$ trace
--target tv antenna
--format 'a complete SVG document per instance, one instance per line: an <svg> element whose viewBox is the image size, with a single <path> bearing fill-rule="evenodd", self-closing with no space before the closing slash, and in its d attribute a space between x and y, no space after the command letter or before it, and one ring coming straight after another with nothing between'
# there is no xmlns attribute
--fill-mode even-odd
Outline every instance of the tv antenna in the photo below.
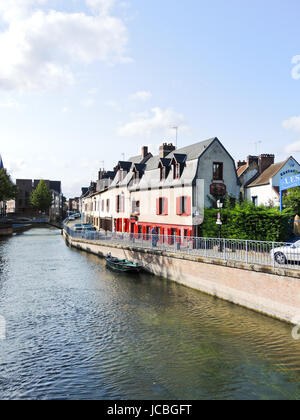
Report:
<svg viewBox="0 0 300 420"><path fill-rule="evenodd" d="M176 131L176 148L177 150L178 142L178 133L179 127L178 126L175 126L171 128Z"/></svg>
<svg viewBox="0 0 300 420"><path fill-rule="evenodd" d="M257 155L259 152L259 145L262 144L262 141L258 141L253 143L255 147L255 154Z"/></svg>

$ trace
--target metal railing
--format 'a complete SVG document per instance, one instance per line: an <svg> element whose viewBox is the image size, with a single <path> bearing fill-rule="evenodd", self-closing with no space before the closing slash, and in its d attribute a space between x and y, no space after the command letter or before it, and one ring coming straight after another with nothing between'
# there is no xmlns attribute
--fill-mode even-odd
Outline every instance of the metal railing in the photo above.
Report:
<svg viewBox="0 0 300 420"><path fill-rule="evenodd" d="M119 244L147 249L153 249L175 253L210 258L221 259L227 261L236 261L245 263L251 265L259 265L268 267L300 269L300 242L295 244L279 242L268 242L247 240L208 238L170 236L154 234L156 235L138 233L134 234L114 232L94 231L84 230L80 231L76 231L66 224L64 224L64 228L67 234L76 239L83 239L93 241L109 242L113 244Z"/></svg>

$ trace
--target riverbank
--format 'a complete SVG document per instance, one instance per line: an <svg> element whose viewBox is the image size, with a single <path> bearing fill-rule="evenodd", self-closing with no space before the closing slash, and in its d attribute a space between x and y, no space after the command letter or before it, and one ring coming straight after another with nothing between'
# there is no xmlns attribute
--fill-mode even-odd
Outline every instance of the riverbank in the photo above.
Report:
<svg viewBox="0 0 300 420"><path fill-rule="evenodd" d="M13 233L13 226L10 224L0 224L0 237L4 237L11 236Z"/></svg>
<svg viewBox="0 0 300 420"><path fill-rule="evenodd" d="M181 254L174 254L170 252L114 244L105 242L84 240L72 238L64 230L64 239L69 246L104 258L107 253L111 252L114 257L128 259L142 264L148 271L157 276L163 277L189 287L280 320L295 324L295 319L300 317L300 274L297 270L250 265L235 261L225 261L218 259L209 259Z"/></svg>

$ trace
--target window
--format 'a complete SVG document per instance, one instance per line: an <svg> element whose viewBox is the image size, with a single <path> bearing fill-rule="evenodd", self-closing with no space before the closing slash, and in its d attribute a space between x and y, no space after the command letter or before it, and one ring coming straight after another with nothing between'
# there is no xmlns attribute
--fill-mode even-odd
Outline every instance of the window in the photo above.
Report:
<svg viewBox="0 0 300 420"><path fill-rule="evenodd" d="M132 213L138 215L140 214L140 201L133 201L132 204Z"/></svg>
<svg viewBox="0 0 300 420"><path fill-rule="evenodd" d="M139 183L140 177L139 173L140 172L136 171L134 173L134 183L137 184Z"/></svg>
<svg viewBox="0 0 300 420"><path fill-rule="evenodd" d="M106 204L106 209L108 213L110 209L110 201L111 200L107 199Z"/></svg>
<svg viewBox="0 0 300 420"><path fill-rule="evenodd" d="M160 169L160 181L165 181L166 177L166 169L163 165Z"/></svg>
<svg viewBox="0 0 300 420"><path fill-rule="evenodd" d="M168 215L168 199L163 197L157 199L157 215Z"/></svg>
<svg viewBox="0 0 300 420"><path fill-rule="evenodd" d="M214 162L213 165L213 180L216 181L222 181L223 179L223 163L218 162Z"/></svg>
<svg viewBox="0 0 300 420"><path fill-rule="evenodd" d="M120 195L116 196L116 212L119 213L124 212L124 206L125 200L124 195Z"/></svg>
<svg viewBox="0 0 300 420"><path fill-rule="evenodd" d="M190 216L191 214L191 198L189 197L183 196L177 198L176 209L176 214L179 215Z"/></svg>
<svg viewBox="0 0 300 420"><path fill-rule="evenodd" d="M176 162L173 166L173 179L179 179L180 177L180 165L177 163Z"/></svg>
<svg viewBox="0 0 300 420"><path fill-rule="evenodd" d="M103 199L102 201L102 212L104 212L104 207L105 203Z"/></svg>

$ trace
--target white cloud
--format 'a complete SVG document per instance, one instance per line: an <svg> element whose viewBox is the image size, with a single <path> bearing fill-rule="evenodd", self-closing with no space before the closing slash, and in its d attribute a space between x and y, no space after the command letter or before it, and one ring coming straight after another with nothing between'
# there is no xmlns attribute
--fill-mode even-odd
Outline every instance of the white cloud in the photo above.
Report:
<svg viewBox="0 0 300 420"><path fill-rule="evenodd" d="M300 132L300 116L294 116L296 117L291 117L290 119L283 121L282 125L284 128L298 132Z"/></svg>
<svg viewBox="0 0 300 420"><path fill-rule="evenodd" d="M115 0L86 0L87 5L94 11L97 13L104 14L104 15L110 12L115 3Z"/></svg>
<svg viewBox="0 0 300 420"><path fill-rule="evenodd" d="M300 152L300 141L293 143L289 145L285 148L285 152L290 154Z"/></svg>
<svg viewBox="0 0 300 420"><path fill-rule="evenodd" d="M152 93L148 91L139 91L129 97L130 100L139 101L145 102L151 99L152 97Z"/></svg>
<svg viewBox="0 0 300 420"><path fill-rule="evenodd" d="M117 101L111 100L105 102L105 106L109 107L110 108L111 108L116 111L120 111L121 110L121 106L120 105Z"/></svg>
<svg viewBox="0 0 300 420"><path fill-rule="evenodd" d="M47 10L42 8L43 5L47 6L50 0L0 0L0 18L4 23L0 32L0 54L1 58L0 75L0 89L17 89L22 91L31 90L42 90L65 86L74 82L73 65L78 64L88 64L99 61L110 63L123 62L129 61L125 54L128 37L127 29L122 20L109 14L114 1L110 0L85 0L91 10L92 14L84 13L69 13L56 10Z"/></svg>
<svg viewBox="0 0 300 420"><path fill-rule="evenodd" d="M8 100L8 101L0 103L0 108L4 108L9 109L17 108L19 107L19 103L13 100Z"/></svg>
<svg viewBox="0 0 300 420"><path fill-rule="evenodd" d="M296 80L299 80L300 78L300 55L299 55L292 57L292 64L296 64L295 65L292 70L292 78Z"/></svg>
<svg viewBox="0 0 300 420"><path fill-rule="evenodd" d="M185 122L184 115L176 113L171 109L162 110L162 109L157 107L152 109L150 113L132 114L133 119L134 120L122 126L118 130L118 134L121 136L150 136L156 132L170 134L171 128L175 125L179 125L181 130L187 130L188 128Z"/></svg>

